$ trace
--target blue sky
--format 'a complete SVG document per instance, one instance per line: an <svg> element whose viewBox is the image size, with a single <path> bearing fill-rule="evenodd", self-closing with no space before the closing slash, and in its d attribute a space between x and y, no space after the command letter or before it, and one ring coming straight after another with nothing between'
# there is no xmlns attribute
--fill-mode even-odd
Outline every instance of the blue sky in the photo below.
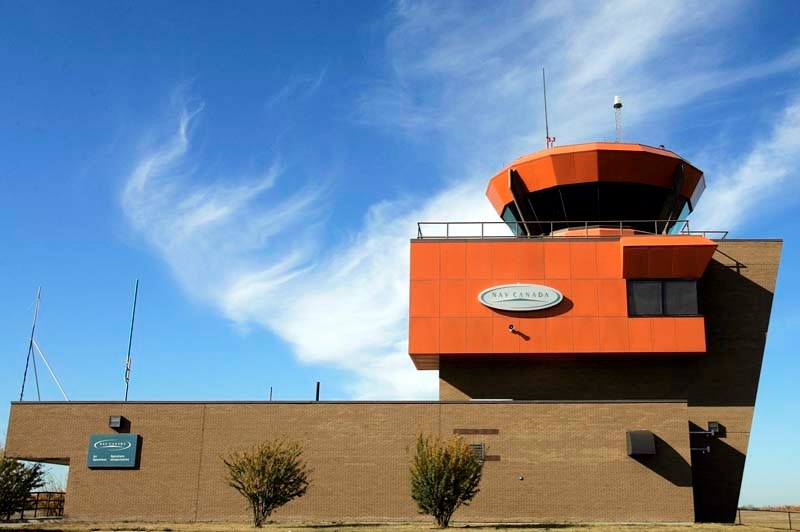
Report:
<svg viewBox="0 0 800 532"><path fill-rule="evenodd" d="M417 220L496 219L482 193L487 179L515 157L543 148L540 67L547 67L551 131L559 144L614 139L612 96L623 95L623 139L671 148L707 172L708 189L692 219L696 228L729 229L733 236L786 239L741 502L759 504L798 503L800 476L796 458L800 427L792 422L800 405L793 333L800 324L796 275L800 157L800 4L793 2L638 2L468 3L419 2L221 3L0 2L0 342L0 401L18 399L36 288L44 293L37 337L71 399L120 399L134 278L142 279L135 336L131 399L265 399L271 385L277 399L309 399L320 379L323 398L435 398L436 374L415 372L406 354L407 248ZM39 367L43 399L59 399L58 389ZM0 408L0 439L7 422L7 408Z"/></svg>

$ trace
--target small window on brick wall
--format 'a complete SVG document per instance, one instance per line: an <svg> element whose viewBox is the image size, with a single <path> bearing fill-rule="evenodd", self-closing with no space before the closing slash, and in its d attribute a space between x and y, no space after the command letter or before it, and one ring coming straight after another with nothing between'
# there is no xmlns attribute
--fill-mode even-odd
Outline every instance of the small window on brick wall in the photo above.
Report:
<svg viewBox="0 0 800 532"><path fill-rule="evenodd" d="M627 280L628 316L698 316L697 284L696 280Z"/></svg>
<svg viewBox="0 0 800 532"><path fill-rule="evenodd" d="M469 444L470 449L482 462L485 458L485 443L472 443L474 444Z"/></svg>

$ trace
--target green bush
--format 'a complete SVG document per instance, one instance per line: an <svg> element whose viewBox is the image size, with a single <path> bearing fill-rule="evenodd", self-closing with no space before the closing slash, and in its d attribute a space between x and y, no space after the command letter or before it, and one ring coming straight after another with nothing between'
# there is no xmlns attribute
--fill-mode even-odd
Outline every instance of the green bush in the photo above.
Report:
<svg viewBox="0 0 800 532"><path fill-rule="evenodd" d="M248 451L233 453L223 460L228 469L229 477L229 485L237 490L246 498L252 509L254 525L260 528L267 518L278 508L306 493L311 473L302 458L303 450L301 444L282 439L278 439L257 446Z"/></svg>
<svg viewBox="0 0 800 532"><path fill-rule="evenodd" d="M0 519L7 521L18 511L22 508L33 490L40 487L44 484L44 472L41 464L25 464L13 458L6 458L0 448Z"/></svg>
<svg viewBox="0 0 800 532"><path fill-rule="evenodd" d="M478 492L478 486L481 480L483 463L472 451L467 443L461 437L443 441L437 437L419 435L416 445L416 452L411 465L411 494L421 513L433 516L438 527L446 528L454 512L462 505L468 505Z"/></svg>

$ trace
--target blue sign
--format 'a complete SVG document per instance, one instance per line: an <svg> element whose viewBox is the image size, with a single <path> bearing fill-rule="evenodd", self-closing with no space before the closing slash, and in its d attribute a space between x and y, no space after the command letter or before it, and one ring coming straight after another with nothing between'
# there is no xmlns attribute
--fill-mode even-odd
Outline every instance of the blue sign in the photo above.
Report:
<svg viewBox="0 0 800 532"><path fill-rule="evenodd" d="M133 468L137 467L137 453L139 436L136 434L103 434L99 435L91 435L90 438L87 464L89 468Z"/></svg>

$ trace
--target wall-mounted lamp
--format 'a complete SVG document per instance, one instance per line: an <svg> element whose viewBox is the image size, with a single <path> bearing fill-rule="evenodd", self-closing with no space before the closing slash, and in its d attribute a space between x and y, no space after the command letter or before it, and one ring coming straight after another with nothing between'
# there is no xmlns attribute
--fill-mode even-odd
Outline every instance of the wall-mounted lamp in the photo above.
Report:
<svg viewBox="0 0 800 532"><path fill-rule="evenodd" d="M117 432L127 432L130 427L130 422L124 416L116 415L110 415L108 423L109 428L113 429Z"/></svg>
<svg viewBox="0 0 800 532"><path fill-rule="evenodd" d="M628 430L626 433L627 455L631 456L654 455L656 454L654 434L652 432L647 430Z"/></svg>

